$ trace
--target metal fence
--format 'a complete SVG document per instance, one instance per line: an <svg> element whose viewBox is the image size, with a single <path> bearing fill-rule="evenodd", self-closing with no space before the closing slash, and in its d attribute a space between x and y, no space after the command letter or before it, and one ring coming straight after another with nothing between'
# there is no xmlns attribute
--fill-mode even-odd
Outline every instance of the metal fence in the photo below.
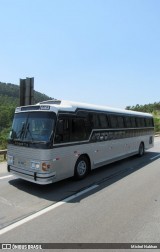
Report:
<svg viewBox="0 0 160 252"><path fill-rule="evenodd" d="M7 154L7 149L3 150L0 150L0 156L3 156L3 159L6 160Z"/></svg>

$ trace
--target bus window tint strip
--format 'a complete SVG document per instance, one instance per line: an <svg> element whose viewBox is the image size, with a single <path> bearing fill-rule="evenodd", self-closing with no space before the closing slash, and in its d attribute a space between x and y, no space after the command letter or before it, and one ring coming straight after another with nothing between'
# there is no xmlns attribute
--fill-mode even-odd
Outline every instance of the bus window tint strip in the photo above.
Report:
<svg viewBox="0 0 160 252"><path fill-rule="evenodd" d="M85 141L87 142L92 141L90 142L97 141L106 141L115 139L128 138L138 136L145 134L150 135L148 134L153 134L153 122L152 118L139 117L122 115L104 114L106 113L85 112L81 111L75 115L71 114L65 115L59 115L58 123L57 124L55 138L54 143L57 144L61 143Z"/></svg>

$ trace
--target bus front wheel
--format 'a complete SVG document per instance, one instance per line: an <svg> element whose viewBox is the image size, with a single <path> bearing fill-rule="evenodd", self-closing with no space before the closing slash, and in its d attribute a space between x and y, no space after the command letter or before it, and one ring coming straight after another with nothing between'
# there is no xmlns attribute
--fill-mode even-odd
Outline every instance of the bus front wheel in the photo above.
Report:
<svg viewBox="0 0 160 252"><path fill-rule="evenodd" d="M88 174L89 170L89 161L87 157L85 156L80 156L77 161L75 165L74 176L77 179L83 179Z"/></svg>

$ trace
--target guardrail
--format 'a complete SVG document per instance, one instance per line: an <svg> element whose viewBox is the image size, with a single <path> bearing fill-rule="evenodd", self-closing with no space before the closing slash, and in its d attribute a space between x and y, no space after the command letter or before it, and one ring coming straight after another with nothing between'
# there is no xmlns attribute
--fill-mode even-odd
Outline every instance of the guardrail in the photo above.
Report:
<svg viewBox="0 0 160 252"><path fill-rule="evenodd" d="M1 154L4 158L5 161L6 159L7 153L7 149L3 150L0 150L0 156Z"/></svg>

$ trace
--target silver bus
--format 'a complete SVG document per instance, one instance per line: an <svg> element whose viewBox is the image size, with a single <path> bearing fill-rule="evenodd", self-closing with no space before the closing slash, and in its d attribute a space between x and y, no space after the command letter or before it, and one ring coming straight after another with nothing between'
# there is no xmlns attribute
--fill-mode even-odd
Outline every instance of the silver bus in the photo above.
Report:
<svg viewBox="0 0 160 252"><path fill-rule="evenodd" d="M118 160L134 155L143 156L145 150L153 147L154 141L154 127L153 118L150 114L106 107L68 101L51 100L39 103L35 105L25 106L16 108L12 127L8 141L8 171L15 174L21 178L39 184L49 184L73 176L78 179L84 178L91 170Z"/></svg>

